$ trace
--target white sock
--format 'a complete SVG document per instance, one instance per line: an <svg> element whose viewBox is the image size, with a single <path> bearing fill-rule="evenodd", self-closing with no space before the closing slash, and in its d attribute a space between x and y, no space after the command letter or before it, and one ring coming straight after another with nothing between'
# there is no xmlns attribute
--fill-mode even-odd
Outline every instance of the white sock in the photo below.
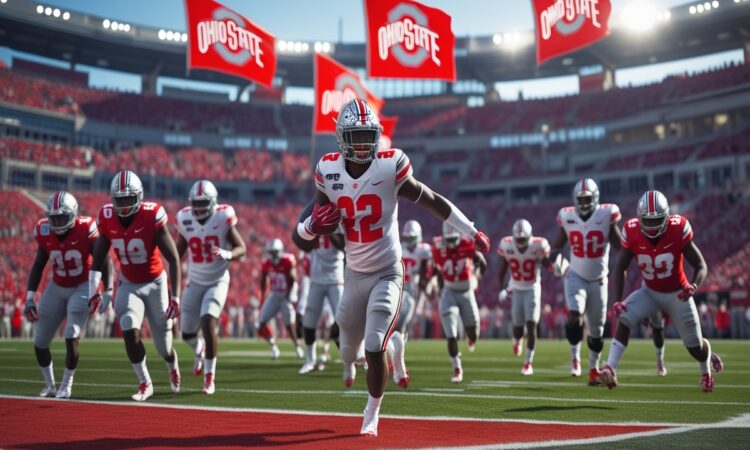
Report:
<svg viewBox="0 0 750 450"><path fill-rule="evenodd" d="M366 358L365 355L364 342L361 344L357 353L357 360L363 360ZM389 342L390 344L390 339Z"/></svg>
<svg viewBox="0 0 750 450"><path fill-rule="evenodd" d="M711 374L711 368L710 364L711 354L711 348L710 344L708 340L704 339L704 342L706 346L708 351L707 352L708 356L706 360L704 361L700 361L699 363L701 371L701 374Z"/></svg>
<svg viewBox="0 0 750 450"><path fill-rule="evenodd" d="M578 344L572 345L570 347L570 351L571 359L576 359L580 361L580 355L581 343L579 342Z"/></svg>
<svg viewBox="0 0 750 450"><path fill-rule="evenodd" d="M527 347L526 350L526 352L525 363L532 364L535 351L535 350Z"/></svg>
<svg viewBox="0 0 750 450"><path fill-rule="evenodd" d="M387 348L386 350L388 354L388 356L390 359L393 355L395 351L395 348L392 339L389 339L387 344Z"/></svg>
<svg viewBox="0 0 750 450"><path fill-rule="evenodd" d="M204 368L206 373L210 373L215 374L216 368L217 359L215 356L214 358L208 359L209 358L204 359Z"/></svg>
<svg viewBox="0 0 750 450"><path fill-rule="evenodd" d="M366 406L366 410L368 410L371 412L379 412L379 410L383 397L383 396L377 398L372 396L373 395L368 395L368 401Z"/></svg>
<svg viewBox="0 0 750 450"><path fill-rule="evenodd" d="M61 382L60 387L61 390L66 389L70 389L72 385L75 373L75 369L72 370L65 368L63 378Z"/></svg>
<svg viewBox="0 0 750 450"><path fill-rule="evenodd" d="M665 346L661 346L663 347L658 347L656 348L656 352L657 362L663 363L664 361Z"/></svg>
<svg viewBox="0 0 750 450"><path fill-rule="evenodd" d="M306 346L306 362L310 364L314 364L316 359L316 346L314 342L313 344L307 345Z"/></svg>
<svg viewBox="0 0 750 450"><path fill-rule="evenodd" d="M330 348L330 344L329 342L325 342L323 345L323 353L328 353Z"/></svg>
<svg viewBox="0 0 750 450"><path fill-rule="evenodd" d="M516 345L516 346L521 344L521 340L524 338L516 339L514 337L514 345Z"/></svg>
<svg viewBox="0 0 750 450"><path fill-rule="evenodd" d="M461 357L460 353L455 356L456 357L451 357L452 365L453 365L453 369L459 368L460 369L462 367L461 362Z"/></svg>
<svg viewBox="0 0 750 450"><path fill-rule="evenodd" d="M151 379L147 367L146 362L146 358L144 355L144 359L139 363L132 364L134 370L141 384L151 384Z"/></svg>
<svg viewBox="0 0 750 450"><path fill-rule="evenodd" d="M589 370L594 369L598 369L600 358L600 352L595 352L590 349L589 350Z"/></svg>
<svg viewBox="0 0 750 450"><path fill-rule="evenodd" d="M268 341L269 345L271 345L271 347L276 347L276 344L275 337L271 337Z"/></svg>
<svg viewBox="0 0 750 450"><path fill-rule="evenodd" d="M607 364L613 368L616 369L623 354L626 348L626 346L617 339L613 339L610 347L610 351L608 357Z"/></svg>
<svg viewBox="0 0 750 450"><path fill-rule="evenodd" d="M176 368L174 367L178 367L178 356L176 351L174 349L173 352L174 358L172 362L167 362L168 368L170 372Z"/></svg>
<svg viewBox="0 0 750 450"><path fill-rule="evenodd" d="M53 364L51 361L49 367L40 367L46 386L55 386L55 381L53 369Z"/></svg>

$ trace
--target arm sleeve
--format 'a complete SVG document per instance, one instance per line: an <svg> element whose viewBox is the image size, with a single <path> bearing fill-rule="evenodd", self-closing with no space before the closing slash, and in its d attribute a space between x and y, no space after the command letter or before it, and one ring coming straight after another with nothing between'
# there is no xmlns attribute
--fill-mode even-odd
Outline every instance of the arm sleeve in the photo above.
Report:
<svg viewBox="0 0 750 450"><path fill-rule="evenodd" d="M238 219L234 209L232 206L227 205L226 208L225 213L227 221L227 225L234 226L238 223Z"/></svg>
<svg viewBox="0 0 750 450"><path fill-rule="evenodd" d="M620 210L618 206L614 204L610 204L610 224L614 224L620 221L622 217Z"/></svg>
<svg viewBox="0 0 750 450"><path fill-rule="evenodd" d="M322 173L322 171L320 167L320 163L319 161L315 168L314 175L315 184L317 189L322 192L325 193L326 191L324 181L324 177Z"/></svg>
<svg viewBox="0 0 750 450"><path fill-rule="evenodd" d="M628 221L623 227L621 231L621 243L622 247L626 249L630 249L631 247L631 243L629 239L629 231L628 231L631 227L632 222Z"/></svg>
<svg viewBox="0 0 750 450"><path fill-rule="evenodd" d="M96 223L93 219L89 219L90 221L88 232L88 239L91 241L96 240L100 234Z"/></svg>
<svg viewBox="0 0 750 450"><path fill-rule="evenodd" d="M685 223L681 224L681 244L684 248L693 238L693 231L688 219L683 217L682 220Z"/></svg>
<svg viewBox="0 0 750 450"><path fill-rule="evenodd" d="M408 156L402 151L397 152L398 159L396 165L396 175L395 182L397 191L403 183L410 178L413 174L413 169L409 160Z"/></svg>
<svg viewBox="0 0 750 450"><path fill-rule="evenodd" d="M155 217L155 222L156 228L157 230L161 228L167 224L168 222L168 217L165 210L163 206L159 206L156 212Z"/></svg>

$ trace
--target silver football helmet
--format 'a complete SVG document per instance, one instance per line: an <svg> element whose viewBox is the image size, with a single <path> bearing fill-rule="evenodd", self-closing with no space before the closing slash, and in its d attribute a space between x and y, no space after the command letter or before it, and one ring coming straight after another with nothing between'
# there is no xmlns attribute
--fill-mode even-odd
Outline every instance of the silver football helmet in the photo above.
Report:
<svg viewBox="0 0 750 450"><path fill-rule="evenodd" d="M211 216L217 203L218 192L213 183L207 180L198 180L192 186L189 193L189 201L191 205L192 214L196 219L201 220Z"/></svg>
<svg viewBox="0 0 750 450"><path fill-rule="evenodd" d="M523 219L518 219L513 225L513 236L516 246L520 249L524 249L528 246L532 236L532 226L527 220Z"/></svg>
<svg viewBox="0 0 750 450"><path fill-rule="evenodd" d="M133 172L128 170L122 170L116 174L112 180L110 188L110 194L116 214L121 217L128 217L136 213L139 209L143 199L143 186L141 181L137 175Z"/></svg>
<svg viewBox="0 0 750 450"><path fill-rule="evenodd" d="M576 183L573 190L573 199L576 212L580 216L587 216L595 210L599 203L599 190L598 186L594 180L590 178L583 178Z"/></svg>
<svg viewBox="0 0 750 450"><path fill-rule="evenodd" d="M422 232L421 225L415 220L408 220L404 225L401 235L402 240L406 245L409 250L413 250L418 244L422 242Z"/></svg>
<svg viewBox="0 0 750 450"><path fill-rule="evenodd" d="M277 238L274 238L266 244L265 250L269 258L273 264L277 264L281 258L281 256L284 250L283 244L281 240Z"/></svg>
<svg viewBox="0 0 750 450"><path fill-rule="evenodd" d="M48 200L46 215L48 219L50 227L56 235L60 235L64 234L73 227L76 218L78 214L78 204L73 195L65 191L60 191L51 195Z"/></svg>
<svg viewBox="0 0 750 450"><path fill-rule="evenodd" d="M378 116L363 99L355 98L343 105L339 113L336 124L336 136L340 151L344 158L355 163L362 164L368 163L374 159L379 146L380 137L382 130Z"/></svg>
<svg viewBox="0 0 750 450"><path fill-rule="evenodd" d="M454 227L446 222L443 222L442 229L442 237L445 243L448 248L454 248L458 247L459 242L461 235L459 231Z"/></svg>
<svg viewBox="0 0 750 450"><path fill-rule="evenodd" d="M656 190L651 190L644 193L638 201L637 210L637 215L639 220L642 233L649 238L657 238L665 232L667 225L667 220L670 214L668 201L662 193Z"/></svg>

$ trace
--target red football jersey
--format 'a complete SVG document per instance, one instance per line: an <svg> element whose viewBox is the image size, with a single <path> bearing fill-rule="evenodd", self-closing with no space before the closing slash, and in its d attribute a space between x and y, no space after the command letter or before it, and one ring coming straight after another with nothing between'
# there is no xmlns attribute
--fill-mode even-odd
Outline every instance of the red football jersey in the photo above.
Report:
<svg viewBox="0 0 750 450"><path fill-rule="evenodd" d="M655 245L641 232L639 220L635 218L627 221L622 230L622 246L630 251L634 256L639 267L646 286L658 292L674 292L679 290L688 282L683 266L683 249L693 240L693 231L687 219L679 215L671 215L667 220L666 230Z"/></svg>
<svg viewBox="0 0 750 450"><path fill-rule="evenodd" d="M273 264L270 260L266 259L263 261L262 268L262 273L268 276L270 283L270 290L276 292L284 292L288 291L290 287L288 283L291 271L296 265L296 260L293 254L287 253L283 253L277 263Z"/></svg>
<svg viewBox="0 0 750 450"><path fill-rule="evenodd" d="M100 234L109 240L120 263L122 274L127 280L133 283L144 283L152 281L160 275L164 269L160 251L156 243L155 235L158 230L166 225L168 221L167 214L162 206L154 202L143 202L139 210L134 214L131 224L126 228L122 225L111 204L104 205L99 213L97 221Z"/></svg>
<svg viewBox="0 0 750 450"><path fill-rule="evenodd" d="M433 260L443 279L446 286L455 289L468 289L470 286L470 278L473 266L473 259L475 252L474 240L465 237L461 238L456 248L448 248L445 243L442 237L436 237L433 242L432 249Z"/></svg>
<svg viewBox="0 0 750 450"><path fill-rule="evenodd" d="M73 227L68 232L62 240L52 231L47 218L42 219L35 225L33 233L39 247L45 251L52 263L53 282L62 287L75 287L88 280L88 274L92 261L91 247L93 242L99 235L95 221L91 217L83 216L78 216L75 220Z"/></svg>

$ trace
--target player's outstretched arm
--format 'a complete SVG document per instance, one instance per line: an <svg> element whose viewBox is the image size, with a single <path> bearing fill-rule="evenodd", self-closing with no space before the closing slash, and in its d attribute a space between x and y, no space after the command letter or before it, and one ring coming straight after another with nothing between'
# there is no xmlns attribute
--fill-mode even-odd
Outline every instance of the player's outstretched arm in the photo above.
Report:
<svg viewBox="0 0 750 450"><path fill-rule="evenodd" d="M469 236L475 240L475 245L480 252L485 253L489 251L490 243L489 238L482 232L477 230L472 222L453 204L443 196L433 191L428 187L411 176L404 183L399 190L398 196L403 197L431 211L440 220L448 223L463 234Z"/></svg>
<svg viewBox="0 0 750 450"><path fill-rule="evenodd" d="M173 298L179 298L181 293L181 265L177 249L175 243L166 227L163 226L156 231L155 237L156 243L169 266L170 289Z"/></svg>
<svg viewBox="0 0 750 450"><path fill-rule="evenodd" d="M241 260L246 254L247 250L246 245L241 235L235 226L231 226L227 233L227 239L231 247L231 261Z"/></svg>
<svg viewBox="0 0 750 450"><path fill-rule="evenodd" d="M697 289L706 279L708 272L707 264L702 254L694 242L695 241L690 241L683 249L683 253L687 261L694 269L694 273L692 279L692 285Z"/></svg>
<svg viewBox="0 0 750 450"><path fill-rule="evenodd" d="M555 261L558 253L560 253L567 242L567 235L564 229L560 226L558 233L554 239L551 244L551 248L548 259L551 261ZM610 237L612 234L610 232ZM618 234L619 236L619 229Z"/></svg>
<svg viewBox="0 0 750 450"><path fill-rule="evenodd" d="M627 274L627 269L633 257L631 251L625 248L622 248L618 253L618 258L612 273L613 281L613 291L614 297L617 302L623 300L624 281Z"/></svg>
<svg viewBox="0 0 750 450"><path fill-rule="evenodd" d="M616 222L610 225L609 240L611 247L619 251L622 249L622 244L621 246L622 238L621 232Z"/></svg>
<svg viewBox="0 0 750 450"><path fill-rule="evenodd" d="M27 291L36 291L40 283L43 272L47 262L50 256L40 247L38 246L35 259L33 264L30 270L28 279L27 284Z"/></svg>
<svg viewBox="0 0 750 450"><path fill-rule="evenodd" d="M185 239L182 235L183 234L178 234L176 240L175 239L175 244L178 254L179 259L182 260L183 257L187 250L188 244L187 246L187 242Z"/></svg>
<svg viewBox="0 0 750 450"><path fill-rule="evenodd" d="M95 272L93 271L101 272L105 267L106 261L111 245L110 241L101 234L96 240L93 245L92 256L92 263L90 267L90 271Z"/></svg>

